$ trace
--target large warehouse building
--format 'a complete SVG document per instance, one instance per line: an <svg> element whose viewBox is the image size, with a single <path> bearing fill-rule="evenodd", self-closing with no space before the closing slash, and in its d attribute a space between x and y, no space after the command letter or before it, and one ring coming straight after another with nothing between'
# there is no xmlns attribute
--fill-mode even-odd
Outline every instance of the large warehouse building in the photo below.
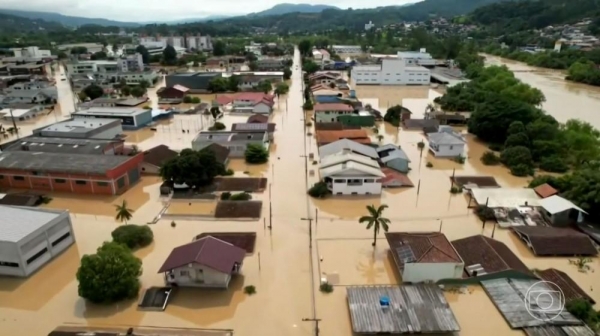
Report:
<svg viewBox="0 0 600 336"><path fill-rule="evenodd" d="M0 205L0 275L27 277L47 263L75 242L72 225L69 214L66 210L52 210L29 207L17 207Z"/></svg>

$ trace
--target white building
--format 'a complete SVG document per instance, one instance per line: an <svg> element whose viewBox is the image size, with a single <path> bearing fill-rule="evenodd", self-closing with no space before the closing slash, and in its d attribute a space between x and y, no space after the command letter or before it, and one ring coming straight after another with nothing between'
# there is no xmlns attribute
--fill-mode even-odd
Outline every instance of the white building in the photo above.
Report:
<svg viewBox="0 0 600 336"><path fill-rule="evenodd" d="M411 283L434 282L443 279L461 279L464 271L464 263L452 245L442 232L391 232L385 234L390 247L390 250L402 279L402 283Z"/></svg>
<svg viewBox="0 0 600 336"><path fill-rule="evenodd" d="M52 210L29 207L2 206L0 208L0 275L27 277L73 244L75 240L69 213L64 210Z"/></svg>
<svg viewBox="0 0 600 336"><path fill-rule="evenodd" d="M92 61L74 61L66 64L67 72L69 75L74 74L90 74L102 72L106 73L111 72L119 72L119 64L117 61L101 60L94 60Z"/></svg>
<svg viewBox="0 0 600 336"><path fill-rule="evenodd" d="M331 155L321 159L320 168L320 176L327 185L329 190L335 195L374 195L381 194L382 180L385 176L381 171L377 162L364 156L355 154L348 150L345 150L337 154Z"/></svg>
<svg viewBox="0 0 600 336"><path fill-rule="evenodd" d="M19 82L14 84L6 89L5 88L5 92L8 93L7 97L11 97L14 94L27 91L32 92L40 92L50 98L55 100L58 99L58 91L56 87L52 86L45 82L33 81L31 82Z"/></svg>
<svg viewBox="0 0 600 336"><path fill-rule="evenodd" d="M334 45L333 44L332 49L336 54L364 54L360 45Z"/></svg>
<svg viewBox="0 0 600 336"><path fill-rule="evenodd" d="M41 137L74 138L72 139L88 139L111 140L124 133L120 119L108 119L90 120L86 118L78 118L76 119L71 119L32 130L33 135Z"/></svg>
<svg viewBox="0 0 600 336"><path fill-rule="evenodd" d="M67 51L74 48L81 47L86 48L88 53L94 53L99 52L104 50L104 46L102 44L96 43L77 43L75 44L65 44L59 45L58 44L57 49L61 51Z"/></svg>
<svg viewBox="0 0 600 336"><path fill-rule="evenodd" d="M144 69L143 57L140 53L136 53L133 55L126 55L122 57L117 60L119 69L119 71L124 72L143 71Z"/></svg>
<svg viewBox="0 0 600 336"><path fill-rule="evenodd" d="M368 31L375 27L375 24L372 23L372 21L368 21L370 22L366 24L365 25L364 27L366 31Z"/></svg>
<svg viewBox="0 0 600 336"><path fill-rule="evenodd" d="M423 48L419 51L412 51L398 52L398 58L402 58L406 60L406 64L410 65L431 66L435 66L436 62L434 58L428 53L427 53L425 48Z"/></svg>
<svg viewBox="0 0 600 336"><path fill-rule="evenodd" d="M110 81L117 84L123 78L128 85L136 85L143 81L147 81L151 84L158 78L158 74L152 70L146 71L136 70L135 68L144 70L143 61L140 54L132 55L127 58L114 61L108 61L104 60L98 61L77 61L66 64L68 76L80 74L88 74L93 75L97 80L104 81Z"/></svg>
<svg viewBox="0 0 600 336"><path fill-rule="evenodd" d="M51 51L49 50L42 50L40 49L36 46L29 46L31 47L19 48L12 48L10 49L14 54L15 57L38 58L49 57L51 56Z"/></svg>
<svg viewBox="0 0 600 336"><path fill-rule="evenodd" d="M442 125L444 126L440 126L439 131L435 133L428 133L427 135L429 142L429 150L437 157L457 157L463 155L464 152L465 140L460 134L455 132L450 126Z"/></svg>
<svg viewBox="0 0 600 336"><path fill-rule="evenodd" d="M2 119L8 121L16 120L21 121L27 120L35 117L43 113L45 108L41 105L34 105L30 107L14 108L5 108L0 110L0 114Z"/></svg>
<svg viewBox="0 0 600 336"><path fill-rule="evenodd" d="M169 41L171 46L175 47L184 48L184 38L179 36L172 36Z"/></svg>
<svg viewBox="0 0 600 336"><path fill-rule="evenodd" d="M430 70L424 67L414 64L415 60L411 58L407 59L401 57L399 52L397 59L383 59L381 65L364 65L354 66L351 71L351 77L357 85L430 85Z"/></svg>
<svg viewBox="0 0 600 336"><path fill-rule="evenodd" d="M166 43L165 41L149 41L145 40L146 41L142 42L139 43L148 49L150 49L165 48L167 44Z"/></svg>

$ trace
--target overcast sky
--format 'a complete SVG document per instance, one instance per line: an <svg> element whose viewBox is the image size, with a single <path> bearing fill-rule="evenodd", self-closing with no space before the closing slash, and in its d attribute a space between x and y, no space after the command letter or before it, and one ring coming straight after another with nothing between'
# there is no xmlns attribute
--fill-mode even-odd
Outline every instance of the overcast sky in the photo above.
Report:
<svg viewBox="0 0 600 336"><path fill-rule="evenodd" d="M294 3L327 4L344 8L360 8L399 5L417 1L413 0L380 0L373 2L368 2L356 0L315 0L293 1L258 0L143 0L28 0L0 0L0 8L22 10L53 12L65 15L95 18L103 18L122 21L136 22L159 21L168 21L192 18L198 18L213 15L238 15L265 10L279 3Z"/></svg>

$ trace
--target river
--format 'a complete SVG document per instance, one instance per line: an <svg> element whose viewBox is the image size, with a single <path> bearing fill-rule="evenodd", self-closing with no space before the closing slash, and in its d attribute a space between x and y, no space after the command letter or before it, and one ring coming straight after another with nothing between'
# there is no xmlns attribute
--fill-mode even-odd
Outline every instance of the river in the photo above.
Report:
<svg viewBox="0 0 600 336"><path fill-rule="evenodd" d="M588 85L568 81L564 79L565 75L564 71L553 70L529 66L523 63L510 60L490 55L484 55L486 58L486 64L493 65L506 65L510 70L515 71L515 76L523 82L542 91L546 98L546 102L542 103L542 108L549 114L556 118L560 122L565 122L570 119L579 119L592 124L595 128L600 129L600 119L598 116L598 107L600 103L600 87L596 87Z"/></svg>

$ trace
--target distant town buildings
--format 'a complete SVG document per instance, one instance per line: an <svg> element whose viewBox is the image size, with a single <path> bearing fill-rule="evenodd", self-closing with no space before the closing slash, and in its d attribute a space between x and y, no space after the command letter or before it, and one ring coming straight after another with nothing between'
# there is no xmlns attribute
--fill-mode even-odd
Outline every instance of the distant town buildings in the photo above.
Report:
<svg viewBox="0 0 600 336"><path fill-rule="evenodd" d="M333 44L332 49L336 54L355 54L359 55L364 53L360 45L334 45Z"/></svg>
<svg viewBox="0 0 600 336"><path fill-rule="evenodd" d="M383 59L381 65L364 65L354 66L351 71L351 77L357 85L430 85L430 70L420 65L419 62L429 62L428 58L420 58L422 53L412 53L408 54L399 52L396 58L389 58Z"/></svg>
<svg viewBox="0 0 600 336"><path fill-rule="evenodd" d="M50 50L42 50L40 49L36 46L29 46L31 47L19 48L11 48L10 50L14 53L14 57L21 57L36 58L51 57L51 53Z"/></svg>
<svg viewBox="0 0 600 336"><path fill-rule="evenodd" d="M375 24L372 23L372 21L368 21L370 22L366 24L365 25L364 27L366 31L368 31L375 27Z"/></svg>
<svg viewBox="0 0 600 336"><path fill-rule="evenodd" d="M183 48L188 50L211 51L213 47L212 38L208 35L203 36L201 35L196 35L194 36L144 36L139 38L139 44L144 46L149 49L162 48L170 45L176 48Z"/></svg>

